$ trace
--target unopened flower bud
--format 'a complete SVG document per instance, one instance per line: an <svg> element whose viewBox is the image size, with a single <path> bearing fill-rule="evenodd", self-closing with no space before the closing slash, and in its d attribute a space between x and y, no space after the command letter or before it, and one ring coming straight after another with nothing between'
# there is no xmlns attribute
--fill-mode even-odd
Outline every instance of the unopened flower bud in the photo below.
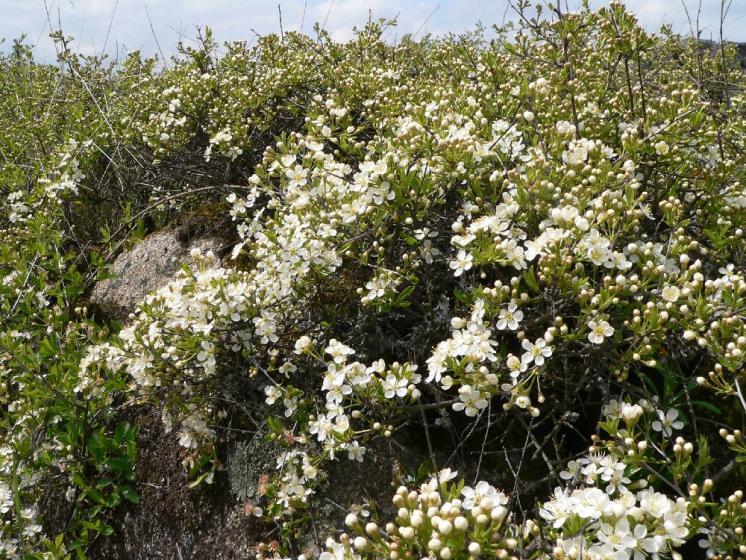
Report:
<svg viewBox="0 0 746 560"><path fill-rule="evenodd" d="M437 527L439 532L444 535L448 535L452 532L453 526L451 522L446 520L442 520L438 523Z"/></svg>
<svg viewBox="0 0 746 560"><path fill-rule="evenodd" d="M461 516L459 516L454 519L453 525L457 530L462 531L466 530L469 526L468 521L465 517Z"/></svg>
<svg viewBox="0 0 746 560"><path fill-rule="evenodd" d="M625 403L622 407L621 414L629 428L635 425L643 413L642 407L638 404L633 405Z"/></svg>
<svg viewBox="0 0 746 560"><path fill-rule="evenodd" d="M502 521L506 517L507 513L507 509L503 506L499 506L492 509L491 514L491 519L498 522Z"/></svg>

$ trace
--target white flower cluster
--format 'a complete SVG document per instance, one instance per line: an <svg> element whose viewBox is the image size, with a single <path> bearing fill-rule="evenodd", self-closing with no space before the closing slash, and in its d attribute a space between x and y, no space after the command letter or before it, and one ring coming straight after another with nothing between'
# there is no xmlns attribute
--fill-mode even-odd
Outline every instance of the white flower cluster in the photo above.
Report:
<svg viewBox="0 0 746 560"><path fill-rule="evenodd" d="M488 405L488 400L498 383L498 376L491 372L487 366L480 364L497 362L496 350L497 342L491 338L492 332L484 322L485 302L481 299L476 301L469 320L455 317L451 320L453 334L450 339L440 342L431 357L427 360L428 374L426 381L440 383L442 388L447 389L454 385L454 379L451 375L442 376L450 369L459 373L459 402L453 405L454 410L463 410L467 416L474 416Z"/></svg>
<svg viewBox="0 0 746 560"><path fill-rule="evenodd" d="M85 175L80 168L79 156L91 147L91 141L80 142L70 139L55 159L55 166L53 170L38 181L39 191L29 191L22 189L12 191L7 195L8 215L8 221L16 227L20 227L25 222L32 219L38 211L49 212L54 209L53 215L60 209L59 204L65 199L78 194L79 184L85 179Z"/></svg>
<svg viewBox="0 0 746 560"><path fill-rule="evenodd" d="M576 461L570 462L561 476L572 484L581 484L580 489L556 488L551 500L544 503L538 514L558 532L553 557L560 559L617 560L672 557L681 558L673 549L683 544L689 535L688 501L680 497L675 500L650 488L632 491L630 478L626 476L627 466L616 457L600 453L595 453Z"/></svg>
<svg viewBox="0 0 746 560"><path fill-rule="evenodd" d="M367 451L360 438L368 429L355 429L354 425L363 419L363 408L368 405L382 405L388 400L408 398L413 401L418 399L420 394L416 386L421 381L415 365L394 363L387 367L382 359L367 366L359 362L348 362L349 358L355 354L354 350L335 339L331 339L321 355L315 355L312 340L302 336L295 344L296 352L312 355L326 366L321 389L325 395L324 411L310 417L306 434L299 435L294 439L303 446L308 440L315 440L321 448L320 454L313 456L307 452L307 446L285 453L277 468L284 472L279 482L278 494L285 509L289 510L297 504L297 498L303 501L313 492L312 485L318 479L321 462L326 459L334 459L339 452L345 453L349 460L362 462ZM271 405L282 399L286 417L292 416L298 405L298 400L291 388L278 385L269 385L265 387L266 402ZM383 429L379 423L373 423L373 431Z"/></svg>
<svg viewBox="0 0 746 560"><path fill-rule="evenodd" d="M531 520L522 527L514 526L507 508L508 500L507 496L485 481L480 481L473 487L450 483L457 473L445 468L415 491L403 486L399 487L392 500L397 510L396 518L382 527L372 521L363 524L355 513L347 515L345 523L353 534L342 534L339 539L328 539L326 551L319 556L319 560L337 560L391 558L395 559L415 557L448 559L487 557L507 558L509 553L518 547L519 542L535 532L538 528Z"/></svg>

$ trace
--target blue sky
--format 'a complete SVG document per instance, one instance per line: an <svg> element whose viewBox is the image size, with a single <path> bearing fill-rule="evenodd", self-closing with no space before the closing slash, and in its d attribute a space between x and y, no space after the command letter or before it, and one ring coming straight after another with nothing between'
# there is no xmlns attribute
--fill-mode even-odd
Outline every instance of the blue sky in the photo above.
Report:
<svg viewBox="0 0 746 560"><path fill-rule="evenodd" d="M67 35L74 35L79 50L88 54L100 53L104 50L113 55L138 48L148 55L158 51L155 37L166 56L171 55L180 36L186 41L195 36L195 25L210 25L218 40L250 40L256 35L279 31L278 3L282 6L283 28L310 31L313 23L326 21L326 27L339 41L348 38L353 26L364 24L370 10L374 17L398 17L399 26L391 35L417 32L438 34L468 30L480 21L486 24L501 23L512 16L505 0L45 0L0 0L3 16L0 20L0 36L8 40L0 49L5 50L11 40L26 32L39 60L50 61L54 59L54 47L48 37L50 30L47 13L56 29L60 20ZM654 30L664 23L671 23L677 32L689 33L689 26L682 3L687 4L691 17L696 17L699 0L626 0L646 28ZM726 39L746 42L746 0L733 0L725 28ZM718 37L720 0L701 0L700 25L706 37ZM590 0L594 7L608 0ZM568 0L571 7L579 0Z"/></svg>

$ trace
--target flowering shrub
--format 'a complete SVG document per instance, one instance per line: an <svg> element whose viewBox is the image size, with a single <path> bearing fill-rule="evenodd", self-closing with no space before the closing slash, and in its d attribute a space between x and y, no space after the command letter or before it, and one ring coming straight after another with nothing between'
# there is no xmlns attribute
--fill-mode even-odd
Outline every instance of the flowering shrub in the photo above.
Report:
<svg viewBox="0 0 746 560"><path fill-rule="evenodd" d="M521 29L489 42L478 33L458 38L382 41L387 22L371 22L346 45L293 33L261 38L254 47L232 42L221 52L207 29L198 48L183 48L167 70L135 53L116 68L72 54L63 35L59 69L33 63L20 43L2 63L3 120L19 141L7 147L20 163L2 169L4 199L0 216L2 427L0 497L5 557L83 557L93 536L112 532L107 520L123 498L136 503L135 430L119 414L133 402L150 402L183 449L181 458L195 486L222 476L221 435L227 419L237 416L282 448L251 511L285 528L279 550L260 545L257 557L316 556L320 558L684 558L696 548L711 559L746 555L746 507L740 487L746 457L744 384L746 280L743 228L746 221L746 99L743 74L729 45L711 47L670 33L646 34L623 5L531 16L520 2ZM87 314L83 295L107 260L130 238L167 222L174 213L201 213L226 225L227 255L193 254L195 262L142 302L121 328ZM348 533L319 536L304 550L290 532L311 535L303 521L323 497L332 461L368 463L382 440L402 447L413 439L425 442L410 449L430 475L406 475L393 500L395 512L378 503L383 524L348 515ZM18 119L33 112L14 89L24 71L32 89L64 84L74 116L68 123L54 103L35 126ZM59 528L43 517L43 504L59 494L68 498L70 522ZM118 209L103 216L103 239L84 218L115 192Z"/></svg>
<svg viewBox="0 0 746 560"><path fill-rule="evenodd" d="M507 559L509 552L520 548L537 527L531 521L521 530L512 524L507 507L508 497L483 480L472 487L448 482L458 474L447 469L439 473L414 492L401 485L392 500L398 509L395 521L386 524L385 530L372 521L363 525L356 514L350 513L344 521L354 535L343 534L338 542L331 540L326 544L330 551L321 554L320 558L327 560L338 558L372 558L435 555L441 558L461 558L485 555Z"/></svg>

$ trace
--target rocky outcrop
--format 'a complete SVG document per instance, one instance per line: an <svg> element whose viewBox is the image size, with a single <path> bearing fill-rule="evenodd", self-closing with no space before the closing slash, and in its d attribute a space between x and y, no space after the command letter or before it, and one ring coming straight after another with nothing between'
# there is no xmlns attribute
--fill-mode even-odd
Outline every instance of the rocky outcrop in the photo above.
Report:
<svg viewBox="0 0 746 560"><path fill-rule="evenodd" d="M180 269L183 264L192 265L195 261L190 254L193 249L198 249L204 254L211 252L216 255L220 254L222 242L215 237L190 237L186 228L157 231L146 237L129 250L122 252L115 261L110 270L114 276L95 284L89 299L89 307L97 313L107 318L123 321L148 294L169 282ZM217 256L214 260L215 265L220 264Z"/></svg>

